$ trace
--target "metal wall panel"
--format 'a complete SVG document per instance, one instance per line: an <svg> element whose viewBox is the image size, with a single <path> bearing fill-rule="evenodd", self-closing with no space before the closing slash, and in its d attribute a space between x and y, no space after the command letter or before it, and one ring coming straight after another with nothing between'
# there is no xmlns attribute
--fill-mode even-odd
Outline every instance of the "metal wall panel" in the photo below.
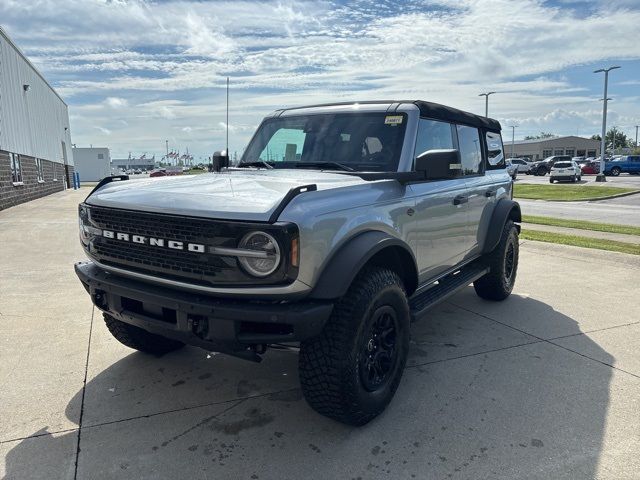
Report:
<svg viewBox="0 0 640 480"><path fill-rule="evenodd" d="M68 165L73 165L73 159L67 106L34 67L11 41L4 31L0 28L0 150L41 158L63 164L65 153ZM29 90L25 91L22 85L29 85ZM67 152L63 153L63 141Z"/></svg>

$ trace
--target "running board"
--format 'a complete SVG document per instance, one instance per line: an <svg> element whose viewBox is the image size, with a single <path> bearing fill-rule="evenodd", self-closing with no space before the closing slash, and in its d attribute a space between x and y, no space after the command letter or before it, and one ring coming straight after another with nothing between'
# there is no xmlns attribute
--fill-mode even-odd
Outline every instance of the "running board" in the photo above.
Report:
<svg viewBox="0 0 640 480"><path fill-rule="evenodd" d="M456 272L441 279L430 288L425 291L410 298L411 321L415 321L421 318L430 308L454 294L489 272L490 268L479 262L474 262Z"/></svg>

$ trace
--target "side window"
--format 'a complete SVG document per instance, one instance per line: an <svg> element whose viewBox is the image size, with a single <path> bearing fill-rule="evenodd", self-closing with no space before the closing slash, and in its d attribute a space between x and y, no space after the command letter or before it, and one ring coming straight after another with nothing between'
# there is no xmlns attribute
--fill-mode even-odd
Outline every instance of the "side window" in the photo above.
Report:
<svg viewBox="0 0 640 480"><path fill-rule="evenodd" d="M418 129L415 152L416 157L429 150L440 149L451 149L455 148L452 133L451 124L444 122L424 119L420 119Z"/></svg>
<svg viewBox="0 0 640 480"><path fill-rule="evenodd" d="M301 129L281 128L274 133L260 155L260 160L265 161L292 161L299 160L304 144L306 133Z"/></svg>
<svg viewBox="0 0 640 480"><path fill-rule="evenodd" d="M10 161L12 182L15 184L21 184L23 181L21 164L21 160L19 155L14 153L9 153Z"/></svg>
<svg viewBox="0 0 640 480"><path fill-rule="evenodd" d="M479 134L477 128L460 125L457 125L458 141L463 173L465 175L473 175L481 172L481 164L482 158L480 140Z"/></svg>
<svg viewBox="0 0 640 480"><path fill-rule="evenodd" d="M45 182L44 181L43 169L42 160L36 157L37 182L41 183Z"/></svg>
<svg viewBox="0 0 640 480"><path fill-rule="evenodd" d="M500 133L488 132L486 134L487 155L488 163L488 169L504 168L505 164L504 159L504 152L502 139ZM514 159L511 163L518 164L522 164L522 161Z"/></svg>

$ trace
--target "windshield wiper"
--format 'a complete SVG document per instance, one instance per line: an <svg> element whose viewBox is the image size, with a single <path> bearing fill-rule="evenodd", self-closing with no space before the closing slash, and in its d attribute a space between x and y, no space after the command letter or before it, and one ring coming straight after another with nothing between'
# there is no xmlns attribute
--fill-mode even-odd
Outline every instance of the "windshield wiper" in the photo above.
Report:
<svg viewBox="0 0 640 480"><path fill-rule="evenodd" d="M308 162L296 162L295 165L296 168L304 168L308 167L315 168L328 168L335 169L352 172L354 169L346 165L336 162L330 162L322 161L314 162Z"/></svg>
<svg viewBox="0 0 640 480"><path fill-rule="evenodd" d="M271 169L275 168L269 163L265 161L259 161L243 162L237 165L238 168L253 167L261 167L267 169Z"/></svg>

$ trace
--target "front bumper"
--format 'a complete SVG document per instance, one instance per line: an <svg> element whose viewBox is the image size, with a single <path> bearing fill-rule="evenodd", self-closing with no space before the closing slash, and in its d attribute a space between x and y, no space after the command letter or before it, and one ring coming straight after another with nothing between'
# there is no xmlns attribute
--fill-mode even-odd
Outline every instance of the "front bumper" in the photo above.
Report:
<svg viewBox="0 0 640 480"><path fill-rule="evenodd" d="M210 350L233 354L246 350L248 346L301 341L320 334L333 309L333 302L305 301L260 301L220 299L201 294L172 289L109 273L90 262L80 262L74 265L76 273L90 295L95 306L101 310L119 320L159 335Z"/></svg>

